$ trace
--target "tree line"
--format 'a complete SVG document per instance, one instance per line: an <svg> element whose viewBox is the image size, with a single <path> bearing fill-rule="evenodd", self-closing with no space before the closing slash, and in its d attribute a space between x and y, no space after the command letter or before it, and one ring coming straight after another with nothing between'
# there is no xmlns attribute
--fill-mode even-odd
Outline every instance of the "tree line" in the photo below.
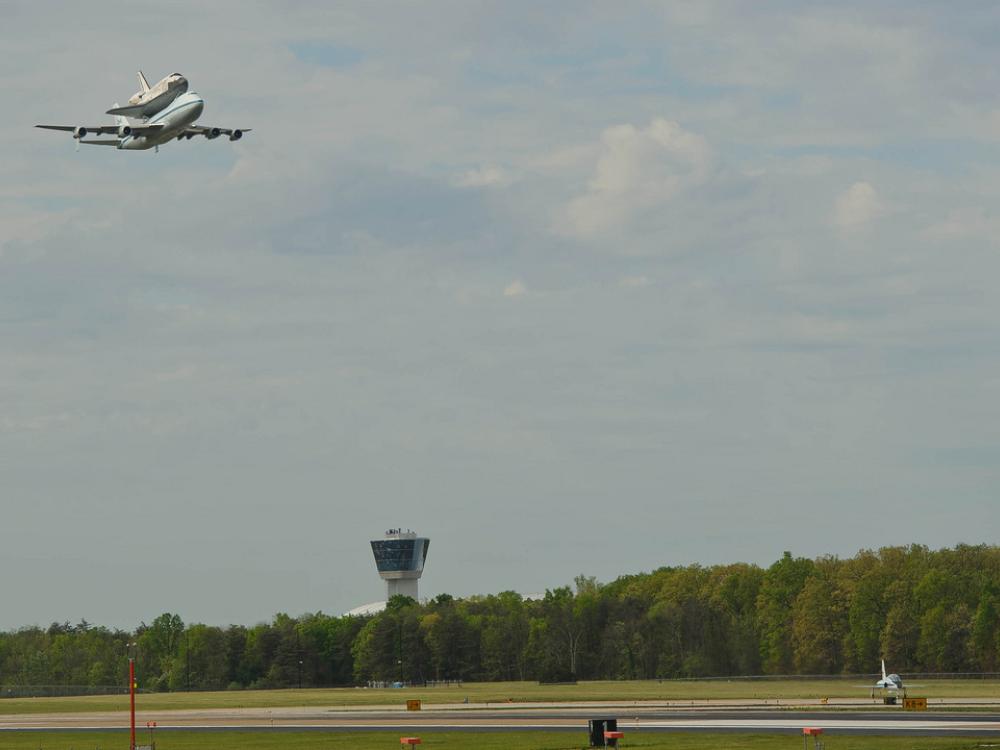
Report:
<svg viewBox="0 0 1000 750"><path fill-rule="evenodd" d="M278 615L269 623L223 627L186 623L168 612L130 632L78 622L0 632L0 686L71 686L125 685L129 643L136 656L140 688L159 691L333 686L454 679L470 681L670 678L772 674L827 674L875 672L882 657L893 670L903 672L993 672L1000 666L1000 546L964 546L934 551L918 545L861 551L851 559L783 557L766 568L750 564L668 567L603 583L581 575L572 587L554 588L538 599L526 599L514 592L457 599L445 594L423 603L395 596L383 612L370 616Z"/></svg>

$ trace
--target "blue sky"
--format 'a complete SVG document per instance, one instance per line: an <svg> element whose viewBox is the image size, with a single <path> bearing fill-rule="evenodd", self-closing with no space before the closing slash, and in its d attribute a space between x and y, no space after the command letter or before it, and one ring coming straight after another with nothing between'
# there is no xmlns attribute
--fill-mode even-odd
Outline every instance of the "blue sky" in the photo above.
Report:
<svg viewBox="0 0 1000 750"><path fill-rule="evenodd" d="M434 539L421 589L429 595L545 590L584 572L602 580L663 565L776 560L782 553L851 555L860 548L916 542L936 546L996 541L1000 402L998 158L997 11L991 4L964 4L962 13L934 4L525 3L432 3L0 5L0 87L9 107L0 126L0 310L0 566L9 571L0 628L75 618L129 627L169 609L190 621L251 623L277 612L342 611L382 596L366 541L390 526L409 526ZM245 140L178 143L153 154L82 148L34 123L102 122L104 109L132 94L140 66L151 80L179 70L206 99L204 123L254 128Z"/></svg>

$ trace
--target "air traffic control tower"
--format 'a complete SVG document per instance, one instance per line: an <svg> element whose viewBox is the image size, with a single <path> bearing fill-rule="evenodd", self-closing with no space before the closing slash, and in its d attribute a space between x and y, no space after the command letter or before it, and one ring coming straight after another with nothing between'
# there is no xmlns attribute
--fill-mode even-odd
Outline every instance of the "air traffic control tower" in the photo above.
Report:
<svg viewBox="0 0 1000 750"><path fill-rule="evenodd" d="M398 529L387 530L384 539L370 541L379 575L387 582L387 600L396 594L418 599L418 580L422 574L430 539L418 536L414 531Z"/></svg>

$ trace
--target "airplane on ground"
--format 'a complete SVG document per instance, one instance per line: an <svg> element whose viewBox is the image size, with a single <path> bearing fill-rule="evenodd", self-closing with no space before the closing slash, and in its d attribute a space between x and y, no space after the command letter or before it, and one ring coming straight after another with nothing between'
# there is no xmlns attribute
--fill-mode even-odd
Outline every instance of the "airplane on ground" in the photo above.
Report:
<svg viewBox="0 0 1000 750"><path fill-rule="evenodd" d="M873 686L873 690L878 689L884 689L894 691L904 690L901 676L895 673L887 675L884 658L881 662L882 676Z"/></svg>
<svg viewBox="0 0 1000 750"><path fill-rule="evenodd" d="M883 690L883 697L887 703L895 703L897 696L906 697L906 688L900 675L895 673L887 674L884 659L881 662L881 678L873 685L869 686L871 691L872 698L875 699L876 691ZM912 683L908 683L908 687L920 687L920 685Z"/></svg>
<svg viewBox="0 0 1000 750"><path fill-rule="evenodd" d="M197 93L188 91L188 80L178 73L167 76L151 87L140 70L138 76L141 90L129 98L129 106L121 107L116 105L106 113L115 116L115 124L89 126L35 125L39 128L71 132L78 144L113 146L121 150L159 150L159 146L173 140L190 139L199 134L210 140L226 134L230 141L239 140L250 128L234 129L194 125L204 109L204 99ZM116 139L84 140L88 134L98 135L115 134Z"/></svg>

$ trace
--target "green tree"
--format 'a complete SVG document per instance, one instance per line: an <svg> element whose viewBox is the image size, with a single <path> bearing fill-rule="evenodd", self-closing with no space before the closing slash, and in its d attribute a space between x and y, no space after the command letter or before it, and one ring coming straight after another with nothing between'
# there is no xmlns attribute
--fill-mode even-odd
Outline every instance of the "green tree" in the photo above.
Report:
<svg viewBox="0 0 1000 750"><path fill-rule="evenodd" d="M814 566L812 561L801 558L793 558L787 550L781 559L768 568L763 579L757 602L758 620L761 634L760 651L763 670L769 674L786 674L792 672L794 665L792 630L793 619L792 608Z"/></svg>
<svg viewBox="0 0 1000 750"><path fill-rule="evenodd" d="M542 604L542 608L547 626L544 631L546 638L544 650L548 656L547 663L552 671L542 679L557 680L576 679L578 672L578 663L586 627L584 615L591 602L579 602L568 586L546 591Z"/></svg>
<svg viewBox="0 0 1000 750"><path fill-rule="evenodd" d="M221 690L227 687L227 662L225 636L220 628L201 624L195 624L188 627L179 643L178 653L170 670L169 685L171 690L186 690L189 682L192 690Z"/></svg>
<svg viewBox="0 0 1000 750"><path fill-rule="evenodd" d="M526 656L530 630L529 619L523 598L515 592L507 591L494 596L486 597L483 601L483 618L480 630L482 677L487 680L525 680L527 675Z"/></svg>
<svg viewBox="0 0 1000 750"><path fill-rule="evenodd" d="M845 647L845 669L857 672L871 672L882 656L881 645L881 635L888 613L885 601L885 589L888 583L882 563L878 555L866 550L859 553L855 558L844 563L844 578L848 581L847 628Z"/></svg>
<svg viewBox="0 0 1000 750"><path fill-rule="evenodd" d="M807 578L793 605L793 620L792 635L795 670L801 674L834 674L842 668L843 660L841 650L846 629L846 607L833 575L836 563L824 560L824 565Z"/></svg>
<svg viewBox="0 0 1000 750"><path fill-rule="evenodd" d="M998 638L1000 638L1000 599L995 592L995 588L990 587L982 593L972 623L970 642L972 669L978 671L996 671L998 662Z"/></svg>
<svg viewBox="0 0 1000 750"><path fill-rule="evenodd" d="M155 689L167 689L170 682L170 673L179 650L181 638L184 632L184 623L177 614L163 613L153 620L150 626L141 625L138 631L137 641L141 657L137 666L140 670L140 682Z"/></svg>

